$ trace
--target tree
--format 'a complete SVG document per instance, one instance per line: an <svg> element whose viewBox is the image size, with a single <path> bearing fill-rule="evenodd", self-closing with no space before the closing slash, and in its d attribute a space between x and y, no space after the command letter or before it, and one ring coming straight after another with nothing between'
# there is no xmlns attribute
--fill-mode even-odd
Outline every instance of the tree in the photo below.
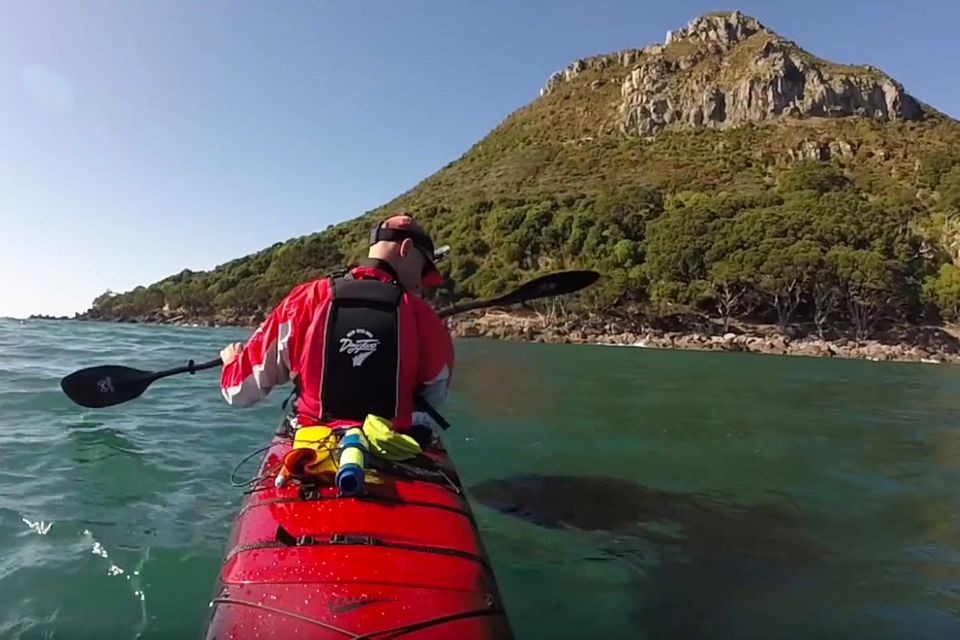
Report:
<svg viewBox="0 0 960 640"><path fill-rule="evenodd" d="M637 241L642 240L645 233L646 223L660 215L663 210L663 194L655 189L644 187L639 187L596 199L594 207L598 220L617 226L624 238Z"/></svg>
<svg viewBox="0 0 960 640"><path fill-rule="evenodd" d="M828 259L826 254L821 253L820 258L813 273L813 277L811 285L811 295L814 308L814 321L819 337L824 339L824 328L826 323L834 314L840 305L842 294L836 270L836 261Z"/></svg>
<svg viewBox="0 0 960 640"><path fill-rule="evenodd" d="M822 261L822 252L816 244L808 240L802 240L791 243L787 239L779 242L769 242L761 243L757 250L759 266L755 287L761 294L765 295L777 312L779 330L783 334L815 277L816 271Z"/></svg>
<svg viewBox="0 0 960 640"><path fill-rule="evenodd" d="M101 309L107 308L118 294L109 289L107 289L104 293L98 296L93 300L92 305L94 308Z"/></svg>
<svg viewBox="0 0 960 640"><path fill-rule="evenodd" d="M213 298L209 291L198 282L195 281L183 286L181 303L184 309L189 312L195 314L200 314L208 312L212 309L211 305Z"/></svg>
<svg viewBox="0 0 960 640"><path fill-rule="evenodd" d="M165 305L165 297L163 289L156 285L154 285L148 288L138 287L128 296L128 312L134 315L144 315L159 311Z"/></svg>
<svg viewBox="0 0 960 640"><path fill-rule="evenodd" d="M920 186L930 189L937 189L943 175L949 172L957 162L957 156L956 152L938 151L926 155L921 159L917 177L917 181Z"/></svg>
<svg viewBox="0 0 960 640"><path fill-rule="evenodd" d="M744 210L727 224L720 228L707 255L708 261L715 266L710 268L711 278L717 286L722 314L727 317L733 308L745 309L746 303L757 302L776 311L780 332L785 331L804 295L820 250L812 241L799 239L802 229L798 228L783 205Z"/></svg>
<svg viewBox="0 0 960 640"><path fill-rule="evenodd" d="M722 319L724 333L728 332L731 319L743 308L746 298L749 293L748 274L744 271L742 262L735 258L731 260L721 261L711 264L709 272L709 281L718 313Z"/></svg>
<svg viewBox="0 0 960 640"><path fill-rule="evenodd" d="M924 300L936 306L944 320L953 321L960 319L960 268L953 264L941 264L938 274L927 276L923 283L922 292Z"/></svg>
<svg viewBox="0 0 960 640"><path fill-rule="evenodd" d="M875 251L854 249L844 246L833 248L828 254L828 259L833 263L849 318L855 329L857 339L862 340L868 337L872 331L879 313L893 303L898 289L897 274L895 263Z"/></svg>
<svg viewBox="0 0 960 640"><path fill-rule="evenodd" d="M612 254L618 265L622 267L631 267L638 263L639 249L639 245L635 240L623 239L616 243L613 248Z"/></svg>
<svg viewBox="0 0 960 640"><path fill-rule="evenodd" d="M939 181L940 199L940 206L946 209L957 211L960 210L960 165L956 165L948 172L943 175Z"/></svg>
<svg viewBox="0 0 960 640"><path fill-rule="evenodd" d="M719 228L726 224L737 210L721 199L712 199L693 195L675 198L663 214L647 223L645 240L642 249L645 255L646 268L651 284L661 282L688 285L696 281L708 280L706 255L712 246ZM657 285L660 295L667 291L677 293L690 291L687 287ZM676 300L682 302L690 302L689 295L687 300Z"/></svg>
<svg viewBox="0 0 960 640"><path fill-rule="evenodd" d="M810 190L822 195L827 192L843 190L851 188L852 183L835 163L819 161L803 161L793 165L779 177L779 187L781 192L786 193Z"/></svg>

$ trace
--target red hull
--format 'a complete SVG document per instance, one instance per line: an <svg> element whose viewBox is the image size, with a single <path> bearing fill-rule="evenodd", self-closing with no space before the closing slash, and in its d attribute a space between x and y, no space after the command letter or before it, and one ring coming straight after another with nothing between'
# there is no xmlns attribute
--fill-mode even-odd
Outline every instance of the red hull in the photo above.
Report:
<svg viewBox="0 0 960 640"><path fill-rule="evenodd" d="M205 639L276 639L402 638L412 640L444 639L483 640L512 638L493 574L466 499L452 487L460 485L444 451L429 451L428 455L445 470L453 485L431 479L414 479L394 470L376 472L381 484L367 484L362 498L339 498L335 487L324 485L302 489L295 483L276 489L270 473L245 499L231 536L211 607ZM289 438L275 437L261 465L261 473L276 468L291 445Z"/></svg>

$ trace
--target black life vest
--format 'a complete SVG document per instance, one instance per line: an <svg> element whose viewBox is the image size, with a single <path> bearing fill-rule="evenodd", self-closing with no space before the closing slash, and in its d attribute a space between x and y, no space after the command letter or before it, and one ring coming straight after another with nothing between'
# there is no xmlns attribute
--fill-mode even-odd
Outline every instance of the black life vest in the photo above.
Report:
<svg viewBox="0 0 960 640"><path fill-rule="evenodd" d="M396 283L370 279L354 279L347 276L331 278L332 298L328 314L324 345L324 357L321 395L322 421L340 420L355 420L361 422L371 413L391 420L399 410L397 400L399 381L399 306L404 290Z"/></svg>

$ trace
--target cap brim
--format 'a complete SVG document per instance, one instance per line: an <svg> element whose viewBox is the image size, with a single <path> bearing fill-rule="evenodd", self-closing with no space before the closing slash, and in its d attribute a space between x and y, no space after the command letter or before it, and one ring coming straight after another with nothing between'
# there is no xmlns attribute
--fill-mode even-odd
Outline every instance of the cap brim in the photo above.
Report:
<svg viewBox="0 0 960 640"><path fill-rule="evenodd" d="M425 274L422 280L422 284L426 287L436 287L440 286L444 284L444 280L438 271L432 270Z"/></svg>
<svg viewBox="0 0 960 640"><path fill-rule="evenodd" d="M427 260L430 266L422 278L422 285L428 287L436 287L442 285L445 281L439 272L434 261L432 260Z"/></svg>
<svg viewBox="0 0 960 640"><path fill-rule="evenodd" d="M440 251L435 251L433 256L429 256L426 252L422 251L421 252L429 266L426 270L422 278L422 284L426 287L436 287L444 284L444 280L437 267L436 262L444 257L449 249L449 247L442 247Z"/></svg>

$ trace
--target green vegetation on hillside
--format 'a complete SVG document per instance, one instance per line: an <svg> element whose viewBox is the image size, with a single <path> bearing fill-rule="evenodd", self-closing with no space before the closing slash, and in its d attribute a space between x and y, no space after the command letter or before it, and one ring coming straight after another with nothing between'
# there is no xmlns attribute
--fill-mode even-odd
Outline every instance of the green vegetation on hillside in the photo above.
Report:
<svg viewBox="0 0 960 640"><path fill-rule="evenodd" d="M960 273L943 252L923 251L925 239L915 211L894 198L873 198L856 187L835 163L804 161L779 173L774 189L752 193L679 191L668 195L652 187L635 187L604 195L576 195L484 200L454 207L430 205L411 209L443 241L457 248L442 266L449 282L439 295L448 300L496 295L536 273L566 268L596 268L606 277L581 298L585 307L598 308L628 302L651 303L657 309L696 309L724 319L739 318L775 322L784 327L797 320L826 324L850 324L860 336L867 336L879 321L915 321L939 311L945 319L955 319L960 311ZM93 306L99 317L145 316L164 306L186 316L259 317L294 285L341 266L362 255L367 220L333 227L325 232L272 247L246 259L236 260L208 273L185 273L120 296L102 296ZM937 187L948 191L957 172L953 166L939 171ZM944 211L957 205L942 195L938 210Z"/></svg>
<svg viewBox="0 0 960 640"><path fill-rule="evenodd" d="M772 320L784 328L801 314L821 326L834 319L852 325L859 336L866 337L879 319L902 320L915 318L921 313L919 284L931 266L919 253L920 239L910 226L911 211L894 202L871 201L849 183L840 171L829 165L803 162L782 175L779 193L753 198L722 194L713 197L696 194L671 198L663 215L648 226L647 267L653 298L700 307L713 305L721 318L748 317Z"/></svg>
<svg viewBox="0 0 960 640"><path fill-rule="evenodd" d="M547 270L594 267L604 274L603 280L577 298L586 309L639 302L653 312L695 309L726 319L737 318L780 323L846 324L865 336L882 321L960 320L960 140L960 124L926 107L922 121L883 121L867 117L786 119L726 128L669 131L645 140L621 133L618 112L621 85L636 57L611 55L590 58L574 76L511 115L461 157L383 207L319 233L281 243L203 273L185 272L121 295L105 294L94 301L89 318L254 322L297 283L345 266L364 254L368 227L391 211L410 210L452 253L442 266L449 281L436 295L443 302L500 294L507 287ZM765 42L761 33L728 54L733 64Z"/></svg>

